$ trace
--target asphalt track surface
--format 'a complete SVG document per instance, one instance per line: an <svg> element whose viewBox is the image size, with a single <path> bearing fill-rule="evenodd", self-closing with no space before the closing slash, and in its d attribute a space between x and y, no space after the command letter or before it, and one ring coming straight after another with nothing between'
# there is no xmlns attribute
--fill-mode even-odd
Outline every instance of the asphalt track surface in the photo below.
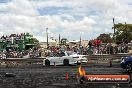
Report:
<svg viewBox="0 0 132 88"><path fill-rule="evenodd" d="M107 84L109 83L91 83L79 84L79 83L76 77L78 72L78 66L58 66L54 67L54 66L45 67L40 64L38 65L33 65L17 66L11 67L13 66L5 67L0 67L0 88L132 88L132 82L123 84L113 83ZM82 67L86 70L86 74L126 74L130 75L132 81L132 72L128 73L124 70L120 68L120 64L118 63L112 65L114 66L110 67L109 68L109 64L101 64L98 63L94 64L90 64L82 65ZM14 77L6 77L5 74L7 73L13 73L14 75ZM68 74L68 80L64 79L66 78L66 71Z"/></svg>

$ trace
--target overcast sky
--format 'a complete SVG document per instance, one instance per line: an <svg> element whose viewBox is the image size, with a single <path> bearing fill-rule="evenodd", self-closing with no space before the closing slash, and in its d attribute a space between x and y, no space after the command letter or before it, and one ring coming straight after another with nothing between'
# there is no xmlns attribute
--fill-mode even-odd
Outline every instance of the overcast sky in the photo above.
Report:
<svg viewBox="0 0 132 88"><path fill-rule="evenodd" d="M46 37L46 28L48 28L49 36L50 37L58 38L58 36L60 33L62 38L63 37L70 39L68 40L78 40L81 34L82 39L86 39L87 40L95 38L101 33L111 33L113 32L112 27L112 22L113 16L115 19L115 23L123 23L127 22L128 23L132 23L132 0L0 0L0 36L4 35L8 35L12 33L19 33L28 32L32 34L41 41L45 41Z"/></svg>

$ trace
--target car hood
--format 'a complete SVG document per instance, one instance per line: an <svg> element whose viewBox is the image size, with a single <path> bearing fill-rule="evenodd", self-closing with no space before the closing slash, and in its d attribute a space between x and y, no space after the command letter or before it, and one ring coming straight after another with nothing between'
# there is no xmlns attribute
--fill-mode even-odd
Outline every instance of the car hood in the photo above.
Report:
<svg viewBox="0 0 132 88"><path fill-rule="evenodd" d="M83 57L87 57L87 55L80 55L76 54L78 55L69 55L72 56L76 56Z"/></svg>

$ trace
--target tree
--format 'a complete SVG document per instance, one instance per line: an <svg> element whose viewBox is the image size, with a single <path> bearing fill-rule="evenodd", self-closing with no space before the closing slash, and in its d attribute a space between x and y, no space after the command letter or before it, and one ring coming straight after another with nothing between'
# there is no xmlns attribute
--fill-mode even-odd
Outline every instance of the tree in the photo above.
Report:
<svg viewBox="0 0 132 88"><path fill-rule="evenodd" d="M107 34L103 33L104 34L101 34L96 38L102 41L103 43L107 43L112 42L112 40L110 36L111 36L111 33Z"/></svg>
<svg viewBox="0 0 132 88"><path fill-rule="evenodd" d="M126 24L119 23L117 24L114 25L114 26L116 30L115 34L116 36L115 35L117 43L122 43L123 42L127 43L131 41L132 39L132 24L128 24L124 23Z"/></svg>

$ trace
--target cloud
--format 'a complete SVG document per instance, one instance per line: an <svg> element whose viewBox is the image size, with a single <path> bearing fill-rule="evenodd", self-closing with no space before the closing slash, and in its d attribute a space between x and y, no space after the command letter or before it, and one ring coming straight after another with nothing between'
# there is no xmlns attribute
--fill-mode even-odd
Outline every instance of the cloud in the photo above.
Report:
<svg viewBox="0 0 132 88"><path fill-rule="evenodd" d="M3 36L5 34L2 32L0 32L0 36Z"/></svg>
<svg viewBox="0 0 132 88"><path fill-rule="evenodd" d="M132 1L128 0L62 0L14 0L10 0L10 1L2 3L0 3L0 35L6 34L26 32L29 32L41 40L46 38L46 29L48 26L49 37L53 37L58 39L58 35L61 34L61 37L65 37L69 39L69 40L78 39L80 38L80 34L84 39L92 39L97 37L100 33L104 33L113 32L112 28L113 24L112 21L113 17L115 17L115 21L116 23L121 22L119 23L124 22L131 23L132 16Z"/></svg>
<svg viewBox="0 0 132 88"><path fill-rule="evenodd" d="M17 15L21 15L32 16L36 16L38 14L36 10L35 11L33 7L28 0L12 0L10 3L9 2L7 7L10 14L11 13Z"/></svg>
<svg viewBox="0 0 132 88"><path fill-rule="evenodd" d="M6 10L6 13L5 14L1 13L0 16L1 16L0 20L1 20L0 24L3 26L0 27L0 31L2 31L7 34L15 32L16 33L27 32L31 32L32 34L32 29L36 27L37 23L37 22L36 18L38 13L37 12L37 11L33 9L32 5L26 0L13 0L5 4L3 4L3 6Z"/></svg>

